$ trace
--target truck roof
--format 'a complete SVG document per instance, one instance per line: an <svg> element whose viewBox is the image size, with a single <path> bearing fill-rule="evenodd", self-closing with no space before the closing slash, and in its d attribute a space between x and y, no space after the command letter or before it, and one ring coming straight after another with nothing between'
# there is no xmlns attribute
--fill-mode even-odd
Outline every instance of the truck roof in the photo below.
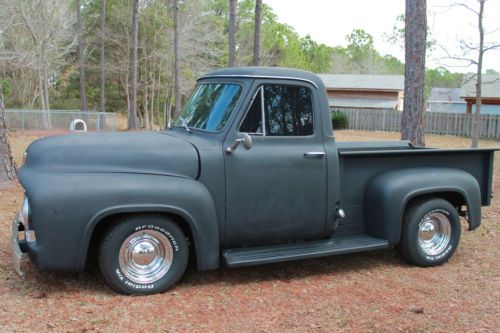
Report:
<svg viewBox="0 0 500 333"><path fill-rule="evenodd" d="M237 68L225 68L209 72L203 75L199 80L204 79L218 77L230 77L253 78L263 78L286 79L296 80L308 82L320 89L325 89L324 86L323 81L314 73L302 70L288 68L274 67L239 67Z"/></svg>

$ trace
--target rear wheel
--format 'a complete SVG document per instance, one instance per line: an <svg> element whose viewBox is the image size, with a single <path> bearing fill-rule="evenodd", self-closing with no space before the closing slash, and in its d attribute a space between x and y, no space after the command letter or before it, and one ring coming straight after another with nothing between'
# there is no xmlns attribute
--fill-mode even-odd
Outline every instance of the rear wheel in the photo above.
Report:
<svg viewBox="0 0 500 333"><path fill-rule="evenodd" d="M456 249L459 243L461 231L460 218L455 208L448 201L441 199L430 199L413 204L407 211L403 223L403 227L401 241L397 248L400 253L405 260L412 264L424 267L436 266L448 261Z"/></svg>
<svg viewBox="0 0 500 333"><path fill-rule="evenodd" d="M182 276L186 268L188 260L188 246L185 236L179 227L172 221L166 217L153 215L141 215L128 217L112 227L105 236L100 245L98 258L100 270L111 288L120 293L127 294L152 294L162 292L173 286Z"/></svg>

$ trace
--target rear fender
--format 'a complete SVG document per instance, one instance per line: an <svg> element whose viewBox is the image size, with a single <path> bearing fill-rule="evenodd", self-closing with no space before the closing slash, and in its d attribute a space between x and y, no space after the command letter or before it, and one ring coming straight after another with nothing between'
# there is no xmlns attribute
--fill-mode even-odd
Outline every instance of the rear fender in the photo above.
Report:
<svg viewBox="0 0 500 333"><path fill-rule="evenodd" d="M365 193L365 212L365 230L370 235L388 240L390 244L397 244L400 240L402 224L405 210L411 200L420 196L429 195L439 196L445 193L457 193L463 198L468 209L469 230L473 230L480 225L481 213L481 197L479 184L473 176L463 170L448 168L411 168L407 169L393 170L381 173L372 178L368 184Z"/></svg>

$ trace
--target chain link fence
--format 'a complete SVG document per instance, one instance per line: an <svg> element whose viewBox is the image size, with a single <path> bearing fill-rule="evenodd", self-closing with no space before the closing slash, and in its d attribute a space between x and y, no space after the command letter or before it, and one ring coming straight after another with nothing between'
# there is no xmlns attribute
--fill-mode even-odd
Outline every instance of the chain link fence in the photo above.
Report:
<svg viewBox="0 0 500 333"><path fill-rule="evenodd" d="M86 112L82 112L78 110L33 110L11 109L6 109L5 112L7 124L10 130L69 130L72 122L79 119L84 121L88 131L102 132L117 131L117 120L116 113L100 112L90 111Z"/></svg>

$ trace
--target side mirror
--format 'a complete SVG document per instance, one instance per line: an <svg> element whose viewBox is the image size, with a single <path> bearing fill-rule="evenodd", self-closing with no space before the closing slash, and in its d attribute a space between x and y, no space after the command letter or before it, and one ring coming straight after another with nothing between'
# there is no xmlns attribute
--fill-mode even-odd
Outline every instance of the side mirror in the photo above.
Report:
<svg viewBox="0 0 500 333"><path fill-rule="evenodd" d="M247 149L247 150L252 148L253 144L252 140L249 134L245 133L241 133L241 134L240 138L236 139L234 143L229 147L226 149L226 153L230 154L233 153L240 143L242 144L245 149Z"/></svg>
<svg viewBox="0 0 500 333"><path fill-rule="evenodd" d="M244 148L248 150L252 148L253 144L253 143L252 139L250 135L246 133L242 133L241 136L242 144Z"/></svg>

